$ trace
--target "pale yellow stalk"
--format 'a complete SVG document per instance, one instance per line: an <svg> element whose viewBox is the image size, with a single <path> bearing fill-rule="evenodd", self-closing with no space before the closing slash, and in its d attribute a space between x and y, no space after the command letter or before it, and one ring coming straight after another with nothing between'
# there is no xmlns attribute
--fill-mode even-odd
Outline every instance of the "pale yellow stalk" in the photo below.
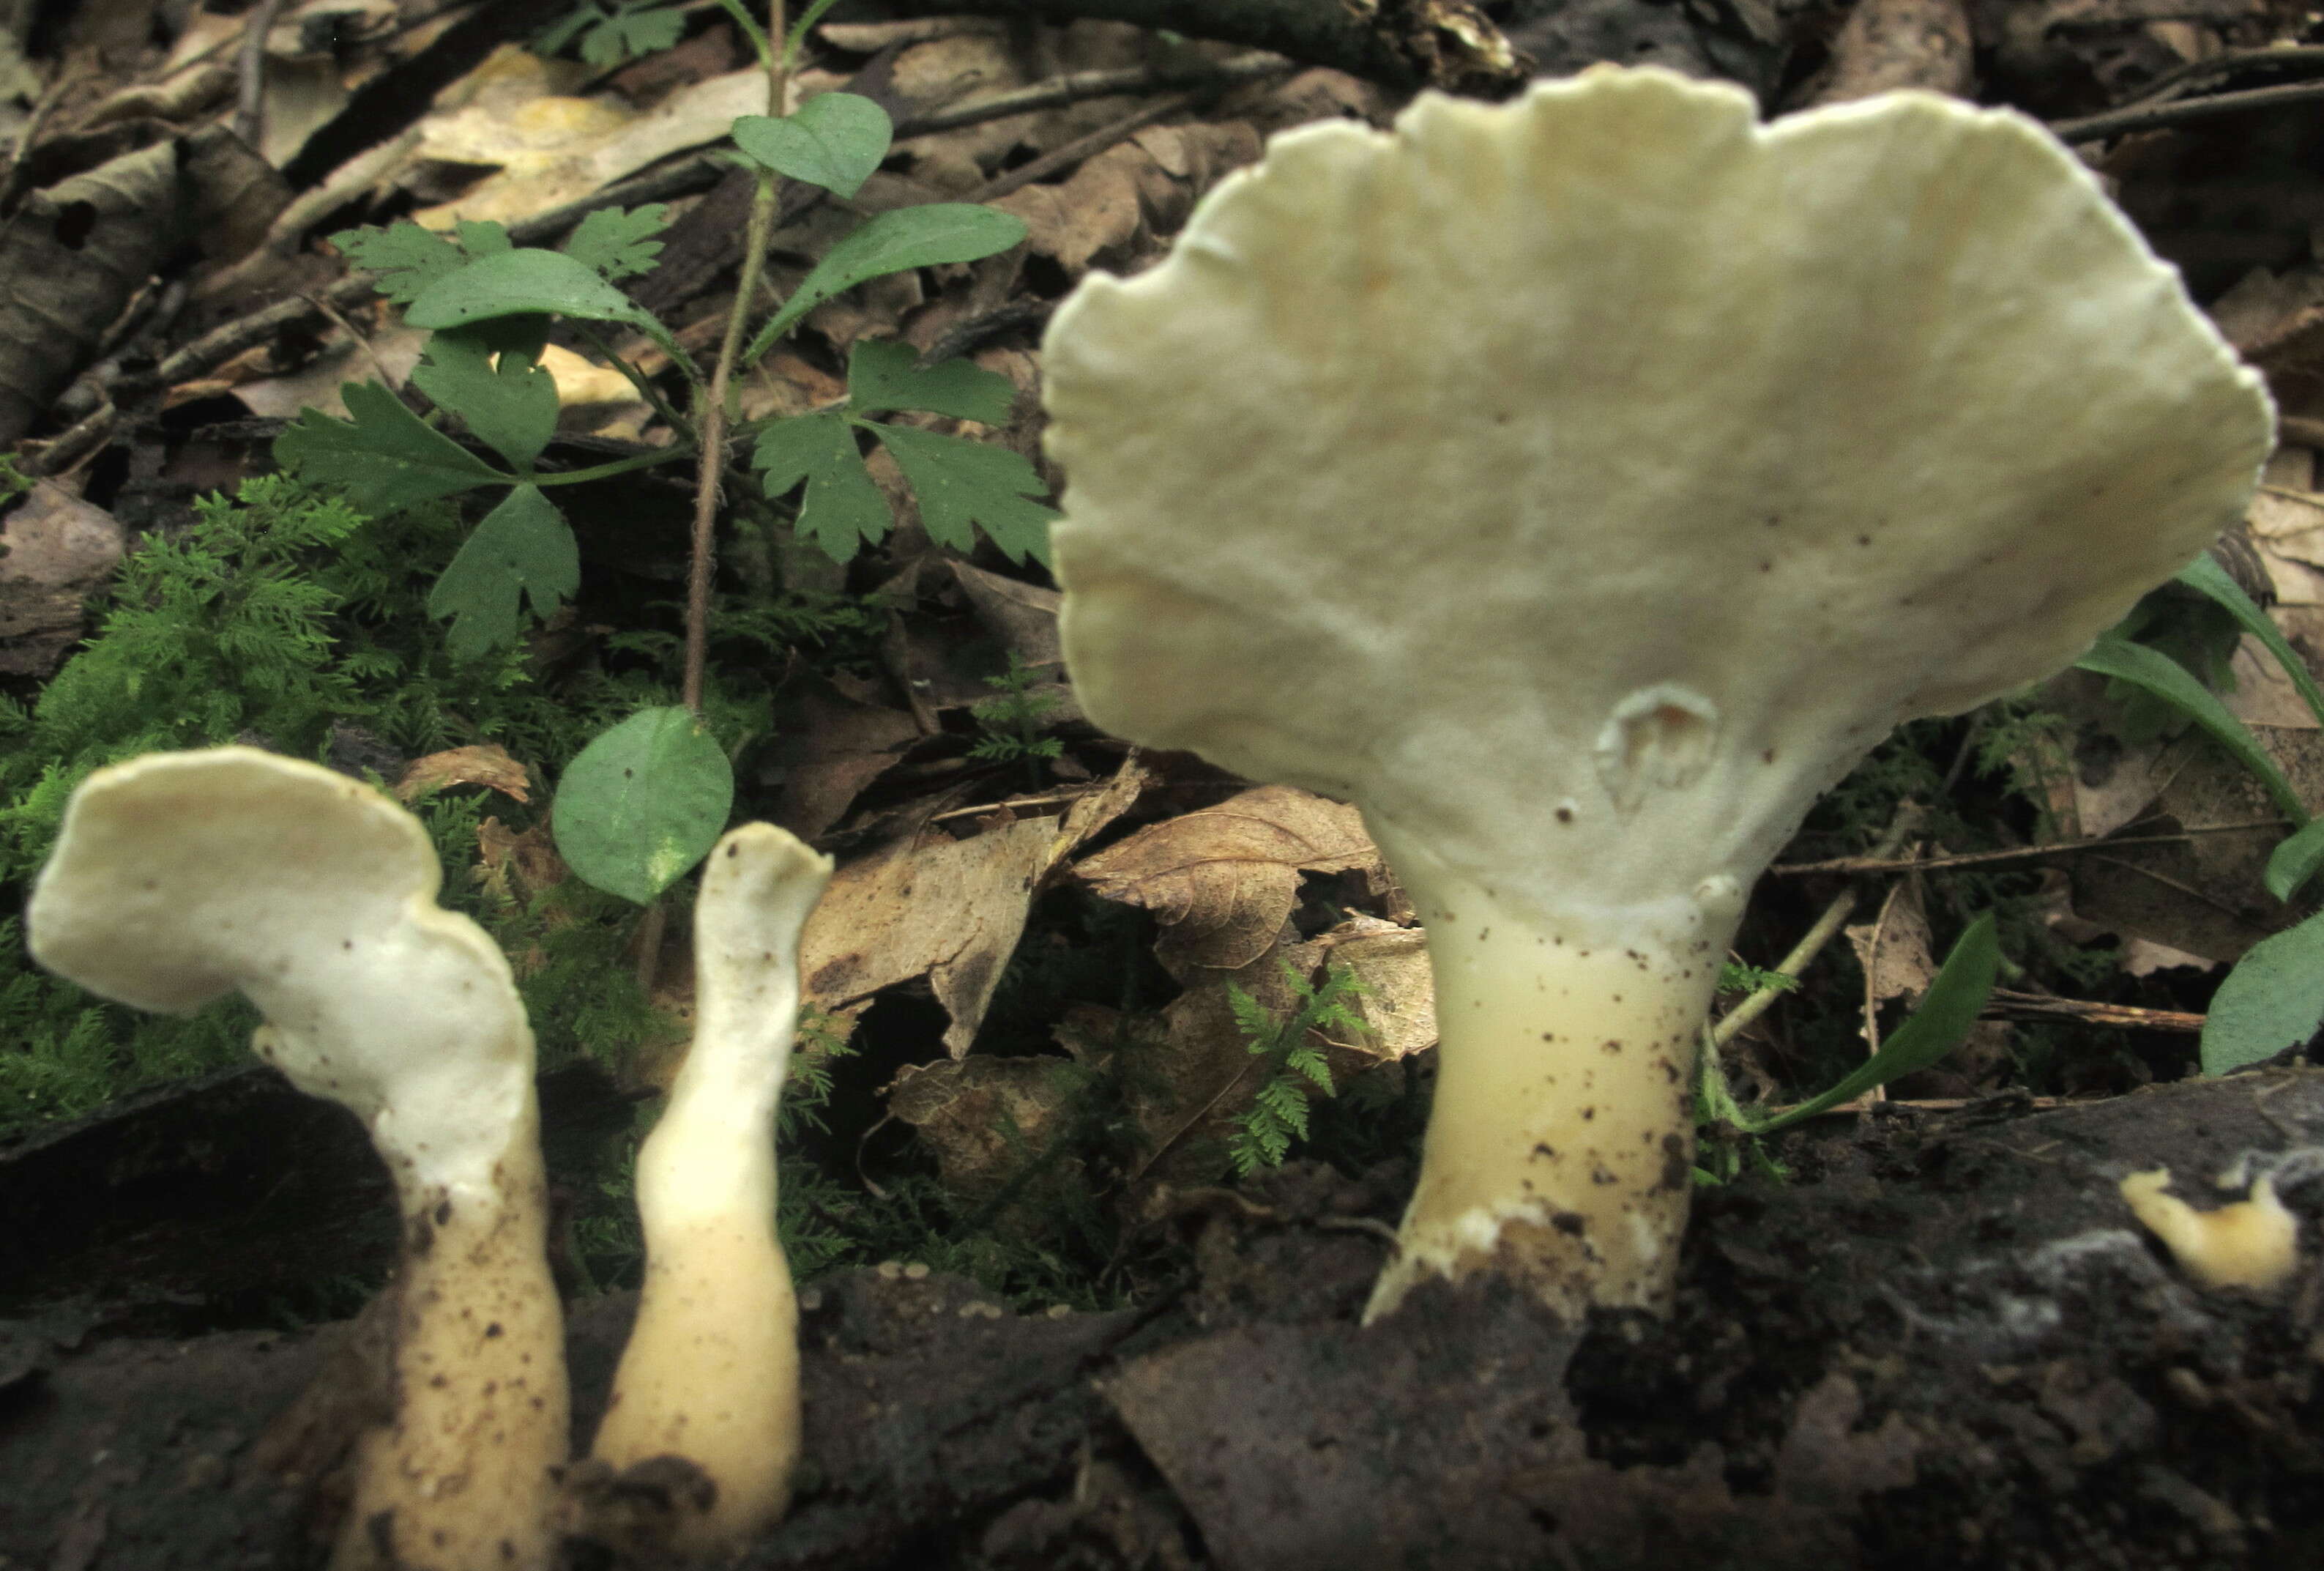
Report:
<svg viewBox="0 0 2324 1571"><path fill-rule="evenodd" d="M618 1471L663 1456L679 1456L701 1470L715 1490L705 1511L680 1516L669 1548L696 1558L733 1550L784 1515L801 1443L796 1293L776 1230L775 1118L798 1014L798 947L801 928L831 873L832 863L772 825L751 824L729 833L706 860L696 910L697 1034L659 1121L639 1153L635 1185L649 1259L638 1314L592 1454Z"/></svg>
<svg viewBox="0 0 2324 1571"><path fill-rule="evenodd" d="M1397 1252L1377 1285L1366 1318L1391 1312L1419 1280L1489 1273L1520 1284L1544 1302L1577 1320L1591 1305L1663 1310L1668 1306L1691 1189L1692 1124L1689 1113L1697 1045L1739 904L1732 880L1712 880L1702 899L1628 912L1546 913L1510 888L1488 888L1457 873L1390 832L1381 839L1425 927L1434 980L1440 1043L1437 1077L1421 1174L1400 1230Z"/></svg>
<svg viewBox="0 0 2324 1571"><path fill-rule="evenodd" d="M497 1187L411 1184L402 1193L404 1243L393 1294L394 1418L357 1440L355 1497L332 1562L334 1571L471 1571L475 1566L545 1571L554 1557L555 1473L568 1455L569 1426L561 1311L545 1255L546 1184L538 1145L538 1114L528 1080L521 1115L493 1169Z"/></svg>

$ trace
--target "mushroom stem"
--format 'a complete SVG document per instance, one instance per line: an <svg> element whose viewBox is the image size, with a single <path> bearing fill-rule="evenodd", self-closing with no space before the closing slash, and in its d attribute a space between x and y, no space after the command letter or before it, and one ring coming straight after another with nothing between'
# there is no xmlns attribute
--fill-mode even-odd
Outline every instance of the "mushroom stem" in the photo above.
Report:
<svg viewBox="0 0 2324 1571"><path fill-rule="evenodd" d="M1551 914L1462 875L1374 819L1371 827L1427 930L1440 1040L1438 1075L1419 1179L1399 1231L1398 1250L1365 1309L1367 1322L1393 1311L1419 1280L1487 1272L1510 1280L1577 1323L1591 1306L1667 1309L1690 1200L1692 1126L1689 1105L1698 1042L1740 906L1729 879L1711 880L1701 900L1660 901L1654 909Z"/></svg>
<svg viewBox="0 0 2324 1571"><path fill-rule="evenodd" d="M569 1428L560 1307L546 1259L546 1182L538 1140L538 1109L528 1080L521 1112L493 1169L498 1191L464 1184L405 1184L402 1188L403 1250L393 1294L395 1419L358 1439L355 1498L332 1562L333 1571L467 1571L475 1566L545 1569L554 1554L555 1474L568 1455Z"/></svg>
<svg viewBox="0 0 2324 1571"><path fill-rule="evenodd" d="M774 1126L799 1010L798 956L800 930L832 872L831 861L770 824L747 824L727 834L706 863L696 909L697 1033L657 1125L639 1151L635 1189L649 1256L640 1307L592 1455L617 1470L674 1455L696 1467L711 1487L702 1508L674 1518L668 1549L690 1559L732 1551L785 1514L801 1442L797 1296L778 1234Z"/></svg>

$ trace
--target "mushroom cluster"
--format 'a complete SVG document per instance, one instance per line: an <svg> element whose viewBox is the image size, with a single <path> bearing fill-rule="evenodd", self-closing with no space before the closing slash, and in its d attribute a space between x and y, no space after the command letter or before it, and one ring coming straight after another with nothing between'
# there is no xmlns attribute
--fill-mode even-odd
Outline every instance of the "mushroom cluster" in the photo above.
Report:
<svg viewBox="0 0 2324 1571"><path fill-rule="evenodd" d="M1929 94L1891 94L1758 125L1748 94L1663 71L1600 68L1495 107L1424 94L1387 135L1342 121L1295 129L1204 199L1167 261L1130 281L1092 274L1056 312L1044 345L1048 447L1068 480L1055 538L1065 657L1084 712L1114 734L1355 802L1428 931L1442 1054L1420 1179L1370 1313L1386 1313L1422 1278L1508 1277L1562 1312L1667 1304L1691 1187L1691 1099L1701 1028L1748 889L1817 798L1904 719L1960 711L2060 669L2239 514L2273 436L2268 398L2080 164L2032 120Z"/></svg>
<svg viewBox="0 0 2324 1571"><path fill-rule="evenodd" d="M561 1308L546 1259L547 1211L530 1031L507 960L476 923L436 904L441 869L420 820L371 787L316 765L244 747L147 755L94 773L74 794L30 904L27 933L36 960L98 994L143 1009L184 1013L238 988L265 1017L253 1046L303 1092L339 1102L360 1116L395 1181L403 1224L390 1308L394 1408L356 1439L351 1505L333 1571L546 1571L556 1558L569 1422ZM640 1153L637 1186L648 1258L646 1285L595 1458L617 1472L650 1462L693 1484L660 1548L679 1558L728 1551L783 1514L800 1445L796 1300L775 1226L774 1123L798 1012L798 937L832 866L783 829L748 823L723 837L706 865L696 910L698 1030L661 1120Z"/></svg>

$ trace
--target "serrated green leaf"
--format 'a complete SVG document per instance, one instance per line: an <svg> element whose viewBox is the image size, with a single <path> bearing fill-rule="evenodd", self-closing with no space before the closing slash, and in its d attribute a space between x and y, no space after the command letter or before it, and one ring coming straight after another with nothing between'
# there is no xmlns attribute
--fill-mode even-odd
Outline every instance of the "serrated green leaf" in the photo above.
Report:
<svg viewBox="0 0 2324 1571"><path fill-rule="evenodd" d="M581 37L580 52L585 63L606 68L674 46L683 34L685 19L682 8L655 5L652 0L623 0L618 10L592 25Z"/></svg>
<svg viewBox="0 0 2324 1571"><path fill-rule="evenodd" d="M2259 743L2235 716L2184 667L2163 652L2109 633L2099 638L2077 664L2080 669L2126 681L2179 709L2218 743L2260 781L2281 809L2297 824L2305 824L2309 818L2298 795Z"/></svg>
<svg viewBox="0 0 2324 1571"><path fill-rule="evenodd" d="M527 47L542 57L554 57L577 38L584 30L600 24L605 14L593 0L580 0L575 8L536 32Z"/></svg>
<svg viewBox="0 0 2324 1571"><path fill-rule="evenodd" d="M596 887L641 904L650 903L706 855L723 830L732 808L733 779L727 758L698 719L680 707L644 709L595 738L576 755L558 782L552 811L553 832L559 852L579 877Z"/></svg>
<svg viewBox="0 0 2324 1571"><path fill-rule="evenodd" d="M440 575L427 601L430 615L454 619L446 644L456 659L466 661L514 642L522 630L521 606L528 600L535 616L545 619L580 587L577 544L563 515L536 485L520 485L481 522Z"/></svg>
<svg viewBox="0 0 2324 1571"><path fill-rule="evenodd" d="M525 247L484 256L429 285L406 309L405 319L410 326L437 329L464 327L481 321L522 314L558 314L584 319L658 326L650 316L580 258L560 252Z"/></svg>
<svg viewBox="0 0 2324 1571"><path fill-rule="evenodd" d="M383 519L412 506L484 485L509 482L511 478L420 420L395 395L375 383L343 384L342 397L355 420L342 422L309 407L277 439L272 449L278 462L312 484L343 487L355 510Z"/></svg>
<svg viewBox="0 0 2324 1571"><path fill-rule="evenodd" d="M885 424L872 426L915 493L927 534L936 542L964 552L973 548L972 524L981 526L1013 563L1029 555L1046 565L1049 561L1048 527L1059 513L1028 497L1046 489L1036 470L1026 458L1001 446Z"/></svg>
<svg viewBox="0 0 2324 1571"><path fill-rule="evenodd" d="M508 253L513 249L513 242L504 226L496 220L476 220L460 219L454 225L454 236L471 260Z"/></svg>
<svg viewBox="0 0 2324 1571"><path fill-rule="evenodd" d="M883 107L867 97L846 92L828 92L809 100L786 118L746 115L735 120L731 130L736 144L753 161L784 176L828 189L843 198L853 198L887 154L892 137L892 123Z"/></svg>
<svg viewBox="0 0 2324 1571"><path fill-rule="evenodd" d="M842 415L833 411L781 420L761 431L752 458L770 500L778 498L805 479L807 487L796 529L840 563L851 560L864 543L879 541L893 524L887 502L865 469L856 446L853 425Z"/></svg>
<svg viewBox="0 0 2324 1571"><path fill-rule="evenodd" d="M851 412L860 416L898 410L929 411L996 427L1007 423L1016 397L1015 384L1007 377L956 357L924 367L918 365L918 353L910 345L892 340L858 339L851 350L848 376Z"/></svg>
<svg viewBox="0 0 2324 1571"><path fill-rule="evenodd" d="M1331 1095L1336 1094L1333 1079L1328 1062L1323 1054L1311 1047L1304 1045L1291 1051L1286 1058L1286 1067L1306 1077L1323 1095Z"/></svg>
<svg viewBox="0 0 2324 1571"><path fill-rule="evenodd" d="M2271 1058L2286 1048L2307 1042L2324 1023L2324 913L2318 913L2292 929L2263 940L2250 948L2218 988L2209 1006L2200 1040L2200 1062L2205 1074L2216 1076Z"/></svg>
<svg viewBox="0 0 2324 1571"><path fill-rule="evenodd" d="M669 224L667 204L653 203L634 209L600 208L587 214L568 237L561 249L611 281L650 272L665 243L657 237Z"/></svg>
<svg viewBox="0 0 2324 1571"><path fill-rule="evenodd" d="M816 305L871 279L918 267L972 261L1003 251L1023 240L1028 230L1016 217L982 205L952 203L911 207L878 215L841 240L810 273L774 318L760 330L744 359L752 364Z"/></svg>
<svg viewBox="0 0 2324 1571"><path fill-rule="evenodd" d="M536 340L545 333L546 318L507 319L436 332L429 337L425 359L412 371L410 381L439 406L462 419L473 433L521 471L527 468L554 435L560 406L554 377L536 361L538 342L529 354L514 339Z"/></svg>
<svg viewBox="0 0 2324 1571"><path fill-rule="evenodd" d="M1998 972L1999 952L1991 913L1978 917L1956 942L1914 1014L1889 1036L1874 1056L1822 1094L1781 1114L1762 1119L1737 1111L1737 1123L1750 1133L1765 1134L1805 1120L1879 1086L1939 1062L1967 1039L1993 989Z"/></svg>
<svg viewBox="0 0 2324 1571"><path fill-rule="evenodd" d="M402 220L384 229L357 228L334 233L328 239L355 267L374 273L377 291L393 303L407 304L430 285L465 265L469 258L452 240L412 222Z"/></svg>

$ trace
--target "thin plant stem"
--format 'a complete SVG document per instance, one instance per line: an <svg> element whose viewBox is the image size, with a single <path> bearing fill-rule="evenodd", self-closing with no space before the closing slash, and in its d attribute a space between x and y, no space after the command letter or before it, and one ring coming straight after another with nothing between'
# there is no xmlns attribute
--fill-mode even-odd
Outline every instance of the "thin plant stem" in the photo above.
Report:
<svg viewBox="0 0 2324 1571"><path fill-rule="evenodd" d="M729 387L744 337L751 301L755 297L776 210L776 176L770 171L760 173L751 212L738 286L711 380L699 410L700 461L690 557L682 701L692 714L700 716L706 662L706 631L715 555L715 530L723 480ZM789 64L788 51L776 46L767 55L769 116L779 117L784 110ZM785 33L785 0L769 0L767 37L780 42Z"/></svg>
<svg viewBox="0 0 2324 1571"><path fill-rule="evenodd" d="M690 422L673 407L649 378L614 347L609 337L593 324L578 321L574 325L617 373L628 379L650 408L687 442L692 442L696 435Z"/></svg>
<svg viewBox="0 0 2324 1571"><path fill-rule="evenodd" d="M1784 975L1798 977L1840 931L1858 902L1858 891L1853 884L1834 898L1801 941L1778 964L1775 969ZM1779 985L1757 989L1718 1021L1710 1033L1712 1050L1723 1047L1780 999L1785 990ZM1917 827L1926 811L1915 802L1901 802L1886 832L1868 855L1871 860L1885 860L1894 855Z"/></svg>

